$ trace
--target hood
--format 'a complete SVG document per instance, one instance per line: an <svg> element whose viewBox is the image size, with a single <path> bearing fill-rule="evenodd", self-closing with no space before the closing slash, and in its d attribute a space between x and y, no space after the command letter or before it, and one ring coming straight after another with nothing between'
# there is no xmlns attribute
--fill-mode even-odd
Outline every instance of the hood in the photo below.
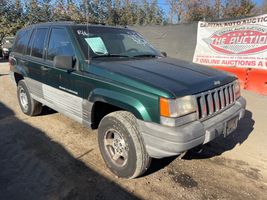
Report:
<svg viewBox="0 0 267 200"><path fill-rule="evenodd" d="M110 72L119 74L143 83L157 88L163 90L170 92L177 97L199 93L228 83L236 79L235 76L229 74L225 72L205 66L196 64L189 62L177 59L169 58L155 58L151 59L118 60L110 61L94 61L95 66L102 68ZM121 80L114 80L119 82ZM123 82L124 85L128 83Z"/></svg>

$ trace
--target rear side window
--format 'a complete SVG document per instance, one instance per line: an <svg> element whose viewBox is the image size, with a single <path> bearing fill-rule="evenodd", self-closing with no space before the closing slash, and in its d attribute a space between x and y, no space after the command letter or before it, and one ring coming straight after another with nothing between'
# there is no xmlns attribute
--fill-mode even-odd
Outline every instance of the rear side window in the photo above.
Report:
<svg viewBox="0 0 267 200"><path fill-rule="evenodd" d="M22 53L23 53L23 52L27 45L29 37L30 29L25 29L27 30L22 30L18 32L14 45L13 50L13 52Z"/></svg>
<svg viewBox="0 0 267 200"><path fill-rule="evenodd" d="M65 29L59 28L52 28L49 42L47 55L47 59L49 60L53 60L55 56L61 55L70 56L75 56L74 50L71 44L71 42Z"/></svg>
<svg viewBox="0 0 267 200"><path fill-rule="evenodd" d="M31 49L31 53L30 55L34 57L41 58L43 57L43 53L45 44L45 41L48 30L47 28L38 28L32 36L33 38L33 43ZM31 45L30 43L29 45ZM28 53L28 50L27 51Z"/></svg>
<svg viewBox="0 0 267 200"><path fill-rule="evenodd" d="M31 35L30 40L28 44L27 50L26 51L26 55L31 55L31 52L33 43L35 36L36 29L35 28Z"/></svg>

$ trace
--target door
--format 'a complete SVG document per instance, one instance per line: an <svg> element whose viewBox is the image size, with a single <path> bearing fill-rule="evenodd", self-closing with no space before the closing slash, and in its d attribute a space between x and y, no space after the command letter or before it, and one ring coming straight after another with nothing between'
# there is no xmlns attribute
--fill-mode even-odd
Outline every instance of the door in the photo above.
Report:
<svg viewBox="0 0 267 200"><path fill-rule="evenodd" d="M46 77L45 83L47 86L46 90L45 95L46 100L53 104L55 109L62 112L78 121L82 122L82 106L83 100L82 96L81 79L78 69L71 72L63 69L58 68L55 66L53 66L53 61L56 56L72 56L75 61L76 56L74 48L69 36L67 29L60 27L51 27L49 39L47 47L46 58L47 65L48 65L50 70L45 71ZM75 65L78 65L78 60L77 60ZM77 66L74 66L74 69L77 69Z"/></svg>
<svg viewBox="0 0 267 200"><path fill-rule="evenodd" d="M26 50L25 59L23 59L24 65L27 70L28 78L27 76L26 81L27 83L31 93L36 97L42 98L42 84L44 79L43 78L43 65L45 64L44 55L44 49L47 38L49 27L39 27L33 30Z"/></svg>

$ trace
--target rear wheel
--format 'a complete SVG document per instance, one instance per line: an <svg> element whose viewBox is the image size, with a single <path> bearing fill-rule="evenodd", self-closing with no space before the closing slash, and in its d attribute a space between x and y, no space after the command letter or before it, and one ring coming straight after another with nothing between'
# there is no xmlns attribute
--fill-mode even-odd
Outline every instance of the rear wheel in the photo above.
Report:
<svg viewBox="0 0 267 200"><path fill-rule="evenodd" d="M118 111L109 114L102 119L99 126L98 137L98 141L100 150L103 158L108 168L115 174L120 177L127 178L134 178L141 175L146 171L150 164L151 159L147 153L144 144L143 140L137 128L137 124L136 119L131 113L123 111Z"/></svg>
<svg viewBox="0 0 267 200"><path fill-rule="evenodd" d="M25 80L20 80L18 84L17 91L17 96L20 106L21 109L23 113L30 116L34 116L40 114L42 110L42 104L31 98L30 94L26 85Z"/></svg>

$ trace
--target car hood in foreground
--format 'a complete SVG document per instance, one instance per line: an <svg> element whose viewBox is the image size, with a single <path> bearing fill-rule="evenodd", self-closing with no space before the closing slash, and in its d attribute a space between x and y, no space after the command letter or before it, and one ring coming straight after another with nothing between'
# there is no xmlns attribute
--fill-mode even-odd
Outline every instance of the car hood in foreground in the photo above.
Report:
<svg viewBox="0 0 267 200"><path fill-rule="evenodd" d="M199 93L228 83L236 79L235 76L229 74L225 72L214 69L210 67L204 66L181 60L170 58L155 58L151 59L143 59L108 61L94 61L95 66L103 68L108 71L114 73L133 79L157 88L163 90L170 92L177 97ZM119 82L121 80L114 80ZM123 82L124 85L128 83Z"/></svg>

